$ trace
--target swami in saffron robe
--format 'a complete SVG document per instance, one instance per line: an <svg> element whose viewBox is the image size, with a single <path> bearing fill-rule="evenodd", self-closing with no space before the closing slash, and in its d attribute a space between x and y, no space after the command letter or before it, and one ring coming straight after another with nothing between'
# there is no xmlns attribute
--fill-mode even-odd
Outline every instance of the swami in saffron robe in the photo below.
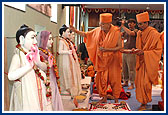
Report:
<svg viewBox="0 0 168 115"><path fill-rule="evenodd" d="M136 48L140 49L144 51L144 55L141 55L136 57L136 76L135 80L136 94L136 98L140 103L145 104L152 101L151 95L152 93L152 84L156 85L157 83L158 85L158 76L159 62L161 57L162 49L162 44L160 38L160 34L155 28L148 26L145 30L141 31L139 30L137 34L136 47Z"/></svg>
<svg viewBox="0 0 168 115"><path fill-rule="evenodd" d="M111 25L111 27L108 33L107 34L103 31L102 31L100 27L98 27L91 31L85 33L86 37L85 42L86 40L86 45L90 60L91 60L97 72L96 81L96 86L100 96L102 96L100 97L106 96L108 83L111 87L113 91L113 95L115 98L119 98L121 90L121 68L119 55L119 51L113 52L103 52L99 50L100 47L109 48L113 48L117 46L117 44L120 34L119 28L115 26Z"/></svg>

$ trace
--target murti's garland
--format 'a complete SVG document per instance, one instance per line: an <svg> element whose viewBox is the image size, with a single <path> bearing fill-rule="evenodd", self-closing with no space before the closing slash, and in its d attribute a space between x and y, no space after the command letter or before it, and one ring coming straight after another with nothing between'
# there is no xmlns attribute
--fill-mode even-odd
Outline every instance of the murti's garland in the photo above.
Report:
<svg viewBox="0 0 168 115"><path fill-rule="evenodd" d="M69 46L69 49L72 50L72 47L70 41L66 38L62 38L65 39ZM74 55L72 51L72 56L75 61L76 59Z"/></svg>
<svg viewBox="0 0 168 115"><path fill-rule="evenodd" d="M61 92L60 84L59 77L60 79L58 72L58 68L56 62L55 56L51 55L51 58L53 58L53 66L56 77L57 87L58 85L59 92ZM49 58L51 53L52 54L50 50L48 48L48 52L46 49L40 48L38 49L40 50L46 55L47 55ZM44 60L44 57L40 56L41 61L44 62L45 58ZM48 62L47 59L46 61Z"/></svg>
<svg viewBox="0 0 168 115"><path fill-rule="evenodd" d="M47 69L46 74L47 78L45 81L44 78L41 74L38 68L37 67L33 67L33 68L35 72L41 80L43 80L44 83L46 87L46 96L48 101L50 101L52 96L50 84L50 79L49 74L50 76L49 70L50 68L48 62L47 65ZM24 51L20 44L19 44L15 46L17 47L15 48L17 48L21 51L26 55L28 53ZM36 66L35 64L34 66Z"/></svg>
<svg viewBox="0 0 168 115"><path fill-rule="evenodd" d="M80 62L80 58L78 53L77 50L77 49L74 42L71 40L69 41L72 43L75 50L78 57L78 61Z"/></svg>

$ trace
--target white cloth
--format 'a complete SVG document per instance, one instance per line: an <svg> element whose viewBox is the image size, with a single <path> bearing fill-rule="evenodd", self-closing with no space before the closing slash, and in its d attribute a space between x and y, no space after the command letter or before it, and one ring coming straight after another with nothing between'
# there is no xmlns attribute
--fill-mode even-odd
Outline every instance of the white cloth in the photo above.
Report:
<svg viewBox="0 0 168 115"><path fill-rule="evenodd" d="M74 77L72 78L74 78L73 81L73 86L71 90L76 90L76 94L74 95L80 95L82 91L81 82L81 72L80 65L78 59L78 55L77 57L76 51L72 43L71 44L72 50L75 58L76 60L73 59L72 55L69 55L72 57L70 58L72 62L72 68L74 69L72 69Z"/></svg>
<svg viewBox="0 0 168 115"><path fill-rule="evenodd" d="M72 97L75 96L79 95L81 92L81 85L80 81L81 75L81 71L79 71L80 67L78 62L78 66L72 56L71 51L70 53L69 45L64 39L60 38L59 47L59 68L60 82L61 90L62 92L66 91L70 91ZM77 56L76 59L78 61Z"/></svg>
<svg viewBox="0 0 168 115"><path fill-rule="evenodd" d="M59 92L58 86L56 81L56 77L54 71L53 70L53 66L50 70L50 85L52 92L52 106L54 111L64 111L62 100L62 99Z"/></svg>
<svg viewBox="0 0 168 115"><path fill-rule="evenodd" d="M17 50L14 56L13 57L10 67L8 76L9 80L15 80L19 79L21 81L14 81L13 87L11 95L10 104L10 111L41 111L41 109L42 107L42 111L51 111L52 109L51 102L49 101L47 101L46 94L46 87L42 80L35 74L34 70L30 67L26 69L25 68L29 64L26 58L25 54L17 49ZM42 91L42 106L41 108L40 106L39 95L38 90ZM37 88L37 82L37 81L39 78L41 90ZM46 76L44 72L40 70L41 74L46 80Z"/></svg>
<svg viewBox="0 0 168 115"><path fill-rule="evenodd" d="M59 54L58 61L59 71L60 81L61 93L67 90L70 90L71 86L70 87L71 83L71 78L72 74L70 68L69 52L69 51L63 40L60 38L59 45L59 51L58 51L60 55Z"/></svg>

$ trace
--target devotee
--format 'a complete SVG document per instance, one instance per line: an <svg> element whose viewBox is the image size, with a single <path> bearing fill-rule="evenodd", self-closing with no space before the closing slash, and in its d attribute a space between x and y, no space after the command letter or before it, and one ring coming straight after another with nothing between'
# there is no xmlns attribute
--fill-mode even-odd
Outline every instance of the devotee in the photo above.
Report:
<svg viewBox="0 0 168 115"><path fill-rule="evenodd" d="M61 37L59 41L59 72L61 77L60 80L60 84L62 92L60 93L65 94L70 94L72 98L73 98L78 95L80 95L81 91L81 84L80 80L81 76L80 70L79 72L78 69L77 69L79 65L76 64L78 60L76 54L75 50L72 45L69 39L70 37L70 31L66 25L64 25L60 28L59 32L61 36Z"/></svg>
<svg viewBox="0 0 168 115"><path fill-rule="evenodd" d="M52 36L51 32L47 31L42 31L38 34L37 38L38 46L40 51L41 61L46 63L47 65L47 70L45 71L47 76L48 78L49 76L48 80L50 80L50 84L52 95L52 107L54 111L61 111L65 110L63 108L62 100L59 92L60 88L59 78L58 71L58 70L55 57L49 49L50 48L51 48L53 43Z"/></svg>
<svg viewBox="0 0 168 115"><path fill-rule="evenodd" d="M51 89L49 85L50 81L46 82L46 74L38 68L40 67L44 70L46 68L46 64L40 61L40 57L38 48L36 45L37 42L36 37L34 30L25 25L22 25L18 31L16 33L16 40L18 44L16 47L15 53L12 59L8 75L8 79L12 81L14 81L11 95L10 106L10 111L43 111L52 110L51 101Z"/></svg>
<svg viewBox="0 0 168 115"><path fill-rule="evenodd" d="M83 41L79 46L79 50L78 48L80 55L81 53L81 60L84 61L84 64L88 64L87 63L89 57L88 54L85 43Z"/></svg>
<svg viewBox="0 0 168 115"><path fill-rule="evenodd" d="M124 53L124 51L121 50L121 52L123 52L122 65L122 69L124 81L123 87L128 86L128 81L130 81L131 84L130 87L127 88L129 89L133 89L134 87L134 83L136 72L136 55L132 54ZM121 23L121 28L123 28L124 32L123 31L124 43L124 49L129 49L136 48L136 37L138 29L135 29L136 24L136 20L134 19L130 19L128 20L128 24L129 30L128 28L124 26L125 22L124 19Z"/></svg>
<svg viewBox="0 0 168 115"><path fill-rule="evenodd" d="M158 85L158 74L159 62L161 57L162 49L162 44L160 38L160 33L154 28L149 26L149 16L148 12L144 12L144 13L137 14L136 17L139 29L140 29L137 34L136 43L136 50L134 49L133 51L136 55L136 76L135 80L136 94L136 98L141 104L141 105L138 110L141 110L146 109L147 102L148 103L152 101L152 84L156 85L157 83Z"/></svg>
<svg viewBox="0 0 168 115"><path fill-rule="evenodd" d="M100 97L104 97L97 103L107 102L107 89L108 83L109 83L113 91L113 93L112 91L114 97L115 103L118 103L118 99L120 95L121 89L121 67L119 57L119 51L122 47L121 40L121 36L119 28L111 24L112 20L112 14L110 13L104 13L100 14L100 21L99 23L100 27L98 27L90 31L86 32L79 31L76 29L71 25L70 24L70 29L76 33L86 38L86 45L90 60L91 60L97 72L96 81L96 86Z"/></svg>

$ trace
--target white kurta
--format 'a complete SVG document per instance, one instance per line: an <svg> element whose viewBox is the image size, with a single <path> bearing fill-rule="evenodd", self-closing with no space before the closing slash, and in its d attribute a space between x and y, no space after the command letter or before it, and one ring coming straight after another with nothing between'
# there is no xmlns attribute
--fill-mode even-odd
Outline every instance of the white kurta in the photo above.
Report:
<svg viewBox="0 0 168 115"><path fill-rule="evenodd" d="M70 90L71 86L71 80L72 74L70 68L69 52L69 51L63 40L60 38L59 47L59 51L58 51L60 55L59 55L58 59L59 57L58 63L59 69L60 83L61 93L65 91Z"/></svg>
<svg viewBox="0 0 168 115"><path fill-rule="evenodd" d="M70 54L69 47L68 43L64 40L65 39L60 38L59 47L59 68L60 82L61 90L62 92L66 91L70 91L72 97L79 95L81 92L81 86L79 74L80 74L81 77L81 73L77 72L78 71L76 67L77 67L76 63L72 56L72 54Z"/></svg>
<svg viewBox="0 0 168 115"><path fill-rule="evenodd" d="M9 80L15 80L19 79L21 81L14 81L13 87L11 95L10 106L10 111L43 111L52 110L51 102L48 102L46 96L46 89L45 85L41 79L35 74L34 70L30 67L29 63L26 58L25 54L17 49L17 50L14 56L13 57L10 67L8 76ZM40 106L39 95L38 90L39 90L42 92L42 106ZM40 70L41 74L46 80L46 76L44 72ZM39 80L39 84L37 84L37 80ZM37 85L41 86L40 87L40 89L38 87Z"/></svg>

